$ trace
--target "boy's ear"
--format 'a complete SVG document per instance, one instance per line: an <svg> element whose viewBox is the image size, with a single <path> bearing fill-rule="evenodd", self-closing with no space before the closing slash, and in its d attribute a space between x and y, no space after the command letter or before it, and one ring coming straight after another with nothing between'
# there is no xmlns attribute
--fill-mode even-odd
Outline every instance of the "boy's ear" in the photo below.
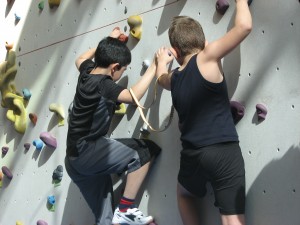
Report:
<svg viewBox="0 0 300 225"><path fill-rule="evenodd" d="M114 65L113 63L111 67L112 73L121 69L121 65L120 67L119 63L114 63Z"/></svg>
<svg viewBox="0 0 300 225"><path fill-rule="evenodd" d="M177 48L170 47L172 48L169 49L175 58L178 59L180 56L180 54Z"/></svg>

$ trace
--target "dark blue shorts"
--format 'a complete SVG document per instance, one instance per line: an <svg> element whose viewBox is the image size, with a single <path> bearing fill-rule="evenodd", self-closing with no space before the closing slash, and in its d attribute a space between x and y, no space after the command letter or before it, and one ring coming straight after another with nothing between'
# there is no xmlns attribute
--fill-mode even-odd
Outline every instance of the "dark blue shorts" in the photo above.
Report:
<svg viewBox="0 0 300 225"><path fill-rule="evenodd" d="M102 137L94 141L82 141L77 145L79 156L77 157L65 157L65 163L66 171L72 180L79 188L83 196L94 213L97 225L111 225L113 214L113 189L111 177L111 174L121 173L125 171L132 172L140 168L147 163L154 157L158 155L161 151L160 147L150 140L142 140L130 138L116 139L111 139L107 137Z"/></svg>
<svg viewBox="0 0 300 225"><path fill-rule="evenodd" d="M245 175L244 162L239 144L238 142L228 142L224 143L220 143L195 149L183 149L181 153L180 170L178 176L178 182L187 190L194 195L201 197L205 196L207 191L206 188L207 181L211 183L215 197L215 206L219 208L221 214L226 215L244 214L245 210Z"/></svg>

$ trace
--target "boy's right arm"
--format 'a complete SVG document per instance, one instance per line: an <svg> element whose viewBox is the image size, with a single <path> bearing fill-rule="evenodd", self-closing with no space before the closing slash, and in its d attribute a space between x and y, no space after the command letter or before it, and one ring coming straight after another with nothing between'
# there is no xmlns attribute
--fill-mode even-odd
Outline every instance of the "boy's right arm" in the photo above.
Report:
<svg viewBox="0 0 300 225"><path fill-rule="evenodd" d="M79 70L81 63L88 59L93 59L95 55L96 48L91 48L93 49L89 49L89 50L82 54L76 59L75 64L78 70Z"/></svg>
<svg viewBox="0 0 300 225"><path fill-rule="evenodd" d="M221 38L208 44L204 49L204 54L208 61L214 60L213 61L222 59L226 55L241 43L248 35L252 29L252 19L248 4L248 0L236 0L236 10L235 23L233 27Z"/></svg>
<svg viewBox="0 0 300 225"><path fill-rule="evenodd" d="M171 90L171 82L172 72L169 71L167 67L170 62L174 59L174 57L170 50L164 47L162 47L157 51L156 55L157 59L157 65L156 78L158 79L158 83L165 89L167 90Z"/></svg>

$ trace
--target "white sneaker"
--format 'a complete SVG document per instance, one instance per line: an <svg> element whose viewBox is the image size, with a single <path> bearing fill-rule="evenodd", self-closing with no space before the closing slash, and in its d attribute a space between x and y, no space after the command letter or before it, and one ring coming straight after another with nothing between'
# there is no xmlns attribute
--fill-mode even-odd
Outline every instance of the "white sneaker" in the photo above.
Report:
<svg viewBox="0 0 300 225"><path fill-rule="evenodd" d="M114 213L114 218L113 216L112 222L113 224L128 225L145 225L150 223L153 222L153 217L151 216L144 216L142 212L137 208L128 208L126 212L122 212L117 208Z"/></svg>

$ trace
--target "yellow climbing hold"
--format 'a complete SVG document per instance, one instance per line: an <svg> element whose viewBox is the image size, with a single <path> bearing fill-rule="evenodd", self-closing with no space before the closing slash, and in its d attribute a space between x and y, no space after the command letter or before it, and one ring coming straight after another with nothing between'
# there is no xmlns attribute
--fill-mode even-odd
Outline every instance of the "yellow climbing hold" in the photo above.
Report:
<svg viewBox="0 0 300 225"><path fill-rule="evenodd" d="M60 5L60 0L48 0L48 1L50 8L57 7Z"/></svg>
<svg viewBox="0 0 300 225"><path fill-rule="evenodd" d="M141 39L142 31L142 20L141 16L137 15L134 15L130 16L127 20L127 22L130 28L130 34L134 37L139 40Z"/></svg>
<svg viewBox="0 0 300 225"><path fill-rule="evenodd" d="M20 133L25 133L26 127L26 122L27 120L25 107L27 106L28 102L21 94L16 91L16 87L14 81L17 72L16 59L16 54L12 49L13 45L6 42L6 49L8 50L7 57L6 61L2 62L0 65L0 90L2 98L1 102L1 106L8 109L6 116L7 116L7 119L14 123L14 128Z"/></svg>
<svg viewBox="0 0 300 225"><path fill-rule="evenodd" d="M62 126L64 125L64 121L65 115L63 106L61 104L53 103L51 105L50 103L49 109L51 112L55 112L58 117L59 123L58 121L58 126Z"/></svg>
<svg viewBox="0 0 300 225"><path fill-rule="evenodd" d="M126 108L124 103L120 103L122 104L118 105L116 111L115 109L115 114L118 115L124 115L126 112Z"/></svg>

